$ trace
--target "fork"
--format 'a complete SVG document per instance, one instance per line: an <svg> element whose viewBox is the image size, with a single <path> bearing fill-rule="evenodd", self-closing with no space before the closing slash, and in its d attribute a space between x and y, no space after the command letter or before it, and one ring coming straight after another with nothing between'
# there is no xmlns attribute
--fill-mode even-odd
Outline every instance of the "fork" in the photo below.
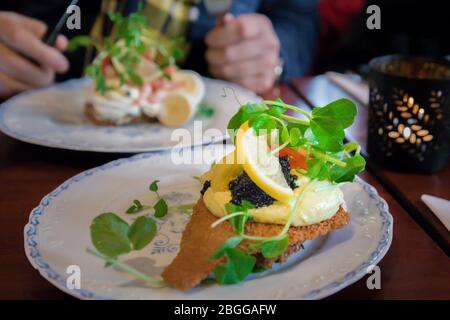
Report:
<svg viewBox="0 0 450 320"><path fill-rule="evenodd" d="M231 0L204 0L204 4L207 12L211 15L215 17L218 24L222 24L225 15L229 12L231 5Z"/></svg>

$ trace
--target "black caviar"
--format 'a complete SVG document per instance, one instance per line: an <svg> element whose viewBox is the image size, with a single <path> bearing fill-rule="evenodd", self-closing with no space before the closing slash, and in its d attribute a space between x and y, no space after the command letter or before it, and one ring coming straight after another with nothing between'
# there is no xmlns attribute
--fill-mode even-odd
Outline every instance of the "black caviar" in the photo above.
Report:
<svg viewBox="0 0 450 320"><path fill-rule="evenodd" d="M245 171L235 179L229 182L229 186L232 196L231 204L232 203L239 205L241 204L242 200L246 200L252 203L255 207L259 207L271 205L275 200L270 196L258 187L250 178Z"/></svg>
<svg viewBox="0 0 450 320"><path fill-rule="evenodd" d="M245 171L243 173L229 183L229 189L232 195L232 199L231 202L235 204L240 205L242 200L246 200L252 203L256 208L264 206L268 206L272 204L275 200L270 196L258 187L250 178ZM297 176L292 175L290 172L290 165L287 157L280 157L279 160L282 171L289 186L294 190L297 186L295 183Z"/></svg>
<svg viewBox="0 0 450 320"><path fill-rule="evenodd" d="M211 181L210 180L206 180L203 185L201 191L200 190L201 195L205 195L204 194L211 185Z"/></svg>
<svg viewBox="0 0 450 320"><path fill-rule="evenodd" d="M287 182L291 189L293 189L297 188L295 181L297 178L297 176L293 175L290 173L291 169L288 157L286 156L284 157L280 157L279 160L282 170L284 176Z"/></svg>

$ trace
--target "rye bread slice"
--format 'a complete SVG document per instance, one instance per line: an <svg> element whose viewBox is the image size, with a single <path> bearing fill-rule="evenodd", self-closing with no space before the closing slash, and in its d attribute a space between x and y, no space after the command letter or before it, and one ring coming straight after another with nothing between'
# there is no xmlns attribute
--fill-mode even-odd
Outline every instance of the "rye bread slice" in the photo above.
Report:
<svg viewBox="0 0 450 320"><path fill-rule="evenodd" d="M96 125L101 126L117 126L133 124L157 122L157 118L151 118L145 115L141 115L136 117L130 117L123 123L119 124L113 121L104 119L98 115L94 108L90 102L86 103L84 112L89 121Z"/></svg>

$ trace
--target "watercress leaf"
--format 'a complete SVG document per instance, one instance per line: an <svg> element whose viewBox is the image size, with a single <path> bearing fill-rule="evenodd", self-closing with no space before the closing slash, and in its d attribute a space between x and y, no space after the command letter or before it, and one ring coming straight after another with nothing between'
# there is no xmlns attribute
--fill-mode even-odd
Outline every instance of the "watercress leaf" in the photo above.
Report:
<svg viewBox="0 0 450 320"><path fill-rule="evenodd" d="M230 248L225 250L225 256L227 257L227 261L225 265L220 265L215 268L214 272L216 279L219 284L234 284L243 281L252 271L255 265L256 259L255 257L247 254L242 251L237 249Z"/></svg>
<svg viewBox="0 0 450 320"><path fill-rule="evenodd" d="M133 205L130 206L126 211L127 214L134 214L139 212L147 208L143 205L142 204L139 200L135 199L134 201L133 199Z"/></svg>
<svg viewBox="0 0 450 320"><path fill-rule="evenodd" d="M277 127L277 123L272 117L265 113L262 113L257 115L250 120L250 126L254 129L257 134L268 134L271 130L276 128Z"/></svg>
<svg viewBox="0 0 450 320"><path fill-rule="evenodd" d="M245 115L248 115L249 117L253 114L257 113L261 113L268 110L269 108L263 103L248 103L244 106L243 110Z"/></svg>
<svg viewBox="0 0 450 320"><path fill-rule="evenodd" d="M242 200L241 203L241 210L244 211L249 211L247 210L251 209L255 208L255 205L249 201L247 200Z"/></svg>
<svg viewBox="0 0 450 320"><path fill-rule="evenodd" d="M230 120L227 126L231 139L234 140L235 134L236 136L237 131L243 123L247 121L251 118L258 114L262 113L269 108L264 104L247 103L247 104L241 106L239 110Z"/></svg>
<svg viewBox="0 0 450 320"><path fill-rule="evenodd" d="M167 204L163 198L160 198L156 204L154 206L155 213L155 217L161 218L165 216L166 215L168 211L168 207Z"/></svg>
<svg viewBox="0 0 450 320"><path fill-rule="evenodd" d="M150 184L149 189L150 191L157 192L158 190L158 184L159 180L156 180L154 181Z"/></svg>
<svg viewBox="0 0 450 320"><path fill-rule="evenodd" d="M307 176L313 179L314 178L319 180L323 180L328 179L329 175L329 167L330 165L324 161L319 159L312 158L307 160L307 165L308 169Z"/></svg>
<svg viewBox="0 0 450 320"><path fill-rule="evenodd" d="M247 214L244 214L236 216L230 218L229 220L232 225L233 225L235 233L241 235L244 233L245 227L246 222L251 219L251 216ZM250 209L251 209L255 207L252 203L246 200L242 200L240 207L229 202L226 206L227 212L230 213L242 211L240 212L246 212Z"/></svg>
<svg viewBox="0 0 450 320"><path fill-rule="evenodd" d="M315 146L319 144L319 143L316 137L311 129L312 128L307 128L304 133L304 138L308 145Z"/></svg>
<svg viewBox="0 0 450 320"><path fill-rule="evenodd" d="M333 121L343 128L349 127L353 122L357 113L357 108L354 102L348 99L343 98L332 102L323 107L313 109L312 112L313 119L323 118L328 120Z"/></svg>
<svg viewBox="0 0 450 320"><path fill-rule="evenodd" d="M282 114L286 111L286 109L280 106L272 106L267 110L267 114L271 115L277 118L281 118Z"/></svg>
<svg viewBox="0 0 450 320"><path fill-rule="evenodd" d="M133 205L129 207L126 211L127 214L133 214L138 212L139 211L137 207L133 204Z"/></svg>
<svg viewBox="0 0 450 320"><path fill-rule="evenodd" d="M202 117L209 118L210 118L214 115L215 109L212 107L204 103L201 103L198 108L197 114Z"/></svg>
<svg viewBox="0 0 450 320"><path fill-rule="evenodd" d="M157 227L154 219L144 216L140 216L133 222L129 229L128 234L127 234L130 240L133 245L134 250L141 250L151 242L156 234L157 230Z"/></svg>
<svg viewBox="0 0 450 320"><path fill-rule="evenodd" d="M359 154L357 154L352 157L342 160L346 163L346 167L341 167L334 164L332 168L330 174L330 180L337 183L346 182L352 182L355 178L358 173L364 170L366 162L364 158Z"/></svg>
<svg viewBox="0 0 450 320"><path fill-rule="evenodd" d="M143 207L143 206L139 200L135 199L134 201L133 199L133 202L138 209L142 209Z"/></svg>
<svg viewBox="0 0 450 320"><path fill-rule="evenodd" d="M283 144L289 141L290 141L290 135L288 130L287 127L282 126L280 130L281 130L280 138L280 143Z"/></svg>
<svg viewBox="0 0 450 320"><path fill-rule="evenodd" d="M232 237L227 240L215 250L213 254L208 258L211 260L215 260L224 256L227 249L234 248L243 240L243 237L239 236L234 236L236 237Z"/></svg>
<svg viewBox="0 0 450 320"><path fill-rule="evenodd" d="M264 257L268 258L272 258L276 257L280 255L286 250L289 245L289 236L286 234L282 239L263 242L262 249L262 253Z"/></svg>
<svg viewBox="0 0 450 320"><path fill-rule="evenodd" d="M239 206L230 202L225 204L225 208L228 214L236 212L242 211L242 208Z"/></svg>
<svg viewBox="0 0 450 320"><path fill-rule="evenodd" d="M306 130L309 128L309 124L295 123L289 122L287 125L288 130L290 131L295 128L301 131L301 135L304 135Z"/></svg>
<svg viewBox="0 0 450 320"><path fill-rule="evenodd" d="M290 146L297 146L301 145L302 140L303 136L299 128L295 127L293 128L291 128L289 132Z"/></svg>
<svg viewBox="0 0 450 320"><path fill-rule="evenodd" d="M131 243L128 237L129 225L114 213L110 212L102 213L93 220L90 226L91 241L96 249L103 254L110 257L116 257L122 254L130 252L131 248Z"/></svg>
<svg viewBox="0 0 450 320"><path fill-rule="evenodd" d="M261 242L252 244L251 247L253 249L257 249L257 248L261 249L261 252L264 257L269 258L273 258L281 255L287 248L289 244L289 237L286 233L286 235L280 239L274 240L268 240Z"/></svg>
<svg viewBox="0 0 450 320"><path fill-rule="evenodd" d="M318 118L320 119L313 118L310 122L310 126L311 130L318 142L318 147L326 151L337 152L342 150L343 144L344 134L344 130L338 122L331 120L327 118Z"/></svg>
<svg viewBox="0 0 450 320"><path fill-rule="evenodd" d="M241 235L244 233L245 227L246 222L249 220L250 216L246 214L242 214L242 215L235 216L230 218L229 220L232 225L233 225L235 233Z"/></svg>

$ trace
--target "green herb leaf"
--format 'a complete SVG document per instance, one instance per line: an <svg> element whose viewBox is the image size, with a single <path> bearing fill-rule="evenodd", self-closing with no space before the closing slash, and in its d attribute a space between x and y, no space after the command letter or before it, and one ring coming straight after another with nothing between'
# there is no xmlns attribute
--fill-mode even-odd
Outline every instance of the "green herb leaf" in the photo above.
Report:
<svg viewBox="0 0 450 320"><path fill-rule="evenodd" d="M92 222L90 226L91 241L96 249L101 253L110 257L116 257L120 255L131 251L131 243L128 237L129 225L114 213L110 212L106 212L96 217Z"/></svg>
<svg viewBox="0 0 450 320"><path fill-rule="evenodd" d="M225 256L227 257L227 261L225 265L220 265L215 268L214 272L216 279L219 284L234 284L243 281L252 271L255 265L256 261L255 257L247 254L240 250L231 248L225 250Z"/></svg>
<svg viewBox="0 0 450 320"><path fill-rule="evenodd" d="M330 121L336 122L340 127L345 128L349 127L353 123L357 113L357 108L354 102L348 99L343 98L338 100L334 101L323 107L313 109L312 114L313 118L317 120L317 119L324 118Z"/></svg>
<svg viewBox="0 0 450 320"><path fill-rule="evenodd" d="M333 152L337 152L342 150L343 145L344 133L344 129L336 121L325 118L318 118L320 119L313 118L310 122L310 126L311 130L318 142L318 147L324 150Z"/></svg>
<svg viewBox="0 0 450 320"><path fill-rule="evenodd" d="M241 215L240 215L233 217L232 217L229 219L231 224L233 225L235 233L241 235L243 234L245 230L245 226L246 222L250 219L250 216L245 214Z"/></svg>
<svg viewBox="0 0 450 320"><path fill-rule="evenodd" d="M287 248L289 244L289 237L286 233L281 239L271 240L267 240L260 242L256 242L249 245L250 250L251 249L261 249L261 252L264 257L269 258L273 258L281 255Z"/></svg>
<svg viewBox="0 0 450 320"><path fill-rule="evenodd" d="M308 168L307 176L311 178L312 179L325 180L329 178L329 169L330 165L320 159L312 158L307 160L307 164Z"/></svg>
<svg viewBox="0 0 450 320"><path fill-rule="evenodd" d="M154 181L150 184L149 189L150 191L157 192L158 190L158 184L159 180L156 180Z"/></svg>
<svg viewBox="0 0 450 320"><path fill-rule="evenodd" d="M286 250L289 245L289 236L286 234L282 239L278 240L265 241L261 243L262 255L267 258L273 258L279 256Z"/></svg>
<svg viewBox="0 0 450 320"><path fill-rule="evenodd" d="M337 183L346 182L350 182L354 181L356 175L362 171L365 167L366 161L361 155L357 154L352 157L342 160L347 164L346 167L333 166L330 175L331 180Z"/></svg>
<svg viewBox="0 0 450 320"><path fill-rule="evenodd" d="M250 120L250 125L255 131L258 134L262 133L263 134L269 134L271 130L277 128L277 122L269 115L265 113L260 113L262 114L257 115Z"/></svg>
<svg viewBox="0 0 450 320"><path fill-rule="evenodd" d="M225 204L225 208L228 214L230 214L236 212L241 211L241 210L240 206L237 205L233 203L230 202Z"/></svg>
<svg viewBox="0 0 450 320"><path fill-rule="evenodd" d="M215 260L224 256L226 252L227 249L234 248L244 239L240 236L236 236L228 239L220 246L219 246L209 258L211 260Z"/></svg>
<svg viewBox="0 0 450 320"><path fill-rule="evenodd" d="M251 209L255 208L255 204L254 206L250 201L244 200L241 201L241 206L240 206L242 210L243 211L247 211Z"/></svg>
<svg viewBox="0 0 450 320"><path fill-rule="evenodd" d="M165 216L166 215L168 211L168 207L167 204L163 198L160 198L156 204L154 205L155 213L155 217L161 218Z"/></svg>
<svg viewBox="0 0 450 320"><path fill-rule="evenodd" d="M142 205L140 201L138 200L133 200L133 205L129 207L126 211L127 214L134 214L139 212L147 208L147 206Z"/></svg>
<svg viewBox="0 0 450 320"><path fill-rule="evenodd" d="M81 47L84 47L89 46L93 44L93 40L90 36L82 35L78 35L80 36L76 36L70 39L66 49L69 52L75 51L77 49Z"/></svg>
<svg viewBox="0 0 450 320"><path fill-rule="evenodd" d="M201 103L198 108L197 114L202 117L209 118L210 118L214 115L215 111L216 110L212 107L204 103Z"/></svg>
<svg viewBox="0 0 450 320"><path fill-rule="evenodd" d="M268 107L264 104L247 103L249 104L241 106L239 110L230 120L227 127L229 131L230 137L234 140L235 135L240 126L245 122L251 119L251 118L268 110Z"/></svg>
<svg viewBox="0 0 450 320"><path fill-rule="evenodd" d="M251 216L248 214L244 214L233 217L232 216L229 220L232 225L233 225L235 233L241 235L243 234L245 230L245 226L246 222L250 220ZM251 209L255 207L252 203L246 200L243 200L240 206L232 203L229 203L225 204L225 210L226 208L228 214L234 213L237 212L247 212Z"/></svg>
<svg viewBox="0 0 450 320"><path fill-rule="evenodd" d="M296 127L294 127L289 130L290 147L295 147L302 144L303 135L300 129Z"/></svg>
<svg viewBox="0 0 450 320"><path fill-rule="evenodd" d="M134 250L141 250L151 242L155 236L157 231L157 227L155 221L151 218L144 216L140 216L142 217L137 218L130 227L127 235L131 241L133 245Z"/></svg>

